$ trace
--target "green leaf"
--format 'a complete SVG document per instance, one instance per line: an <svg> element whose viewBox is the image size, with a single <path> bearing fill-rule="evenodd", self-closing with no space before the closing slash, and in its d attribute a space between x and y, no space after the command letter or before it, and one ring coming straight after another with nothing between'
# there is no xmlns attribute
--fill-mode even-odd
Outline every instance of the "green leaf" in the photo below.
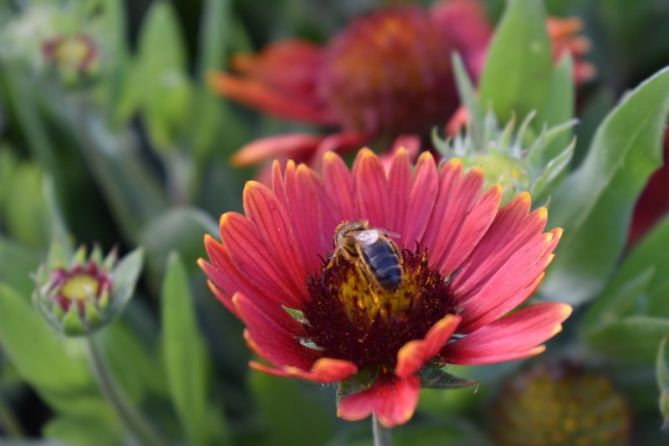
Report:
<svg viewBox="0 0 669 446"><path fill-rule="evenodd" d="M573 78L573 62L568 54L561 58L560 62L552 71L546 98L543 103L538 109L537 123L545 124L548 127L567 122L574 117L575 88ZM571 132L566 132L558 136L556 140L549 144L543 157L545 159L555 158L564 148L568 146L572 137Z"/></svg>
<svg viewBox="0 0 669 446"><path fill-rule="evenodd" d="M664 418L663 431L669 429L669 350L667 350L667 338L664 338L661 342L658 349L656 361L656 378L660 393L659 404L660 412Z"/></svg>
<svg viewBox="0 0 669 446"><path fill-rule="evenodd" d="M226 61L226 49L229 47L232 33L231 26L231 4L230 0L205 0L204 3L199 37L200 47L200 66L199 73L201 79L204 79L209 70L218 70L224 68Z"/></svg>
<svg viewBox="0 0 669 446"><path fill-rule="evenodd" d="M639 309L647 295L647 291L652 278L656 274L652 266L618 286L612 286L608 288L599 296L593 301L592 305L588 307L581 324L581 329L586 333L593 331L608 323L613 323L622 318L634 314L635 310Z"/></svg>
<svg viewBox="0 0 669 446"><path fill-rule="evenodd" d="M461 101L467 109L470 116L469 129L473 142L474 147L484 147L484 135L486 114L481 104L470 78L467 73L463 62L461 58L458 54L454 54L452 60L456 83Z"/></svg>
<svg viewBox="0 0 669 446"><path fill-rule="evenodd" d="M0 282L7 284L21 295L26 297L31 295L35 285L32 275L37 269L40 263L41 257L38 251L26 247L0 236Z"/></svg>
<svg viewBox="0 0 669 446"><path fill-rule="evenodd" d="M456 389L473 386L478 384L478 381L467 378L458 377L449 373L444 368L426 367L420 370L421 387L437 389Z"/></svg>
<svg viewBox="0 0 669 446"><path fill-rule="evenodd" d="M669 274L669 218L665 218L652 229L633 249L626 257L624 261L604 290L592 303L585 314L582 325L584 329L592 329L601 323L610 322L625 315L638 314L644 314L656 316L669 317L669 309L666 298Z"/></svg>
<svg viewBox="0 0 669 446"><path fill-rule="evenodd" d="M599 127L588 154L582 165L561 184L553 197L550 214L552 226L564 227L564 236L557 250L557 255L542 289L545 295L574 304L578 304L593 298L601 289L623 250L633 207L650 174L660 166L662 158L661 139L663 135L669 106L669 69L665 69L644 82L624 98Z"/></svg>
<svg viewBox="0 0 669 446"><path fill-rule="evenodd" d="M170 3L166 1L156 1L151 4L140 32L138 68L141 72L139 82L132 87L142 91L142 105L150 136L158 149L169 150L174 148L182 131L191 98L190 84L186 71L186 59L184 46L179 27L179 23Z"/></svg>
<svg viewBox="0 0 669 446"><path fill-rule="evenodd" d="M14 177L18 162L17 158L12 151L12 147L9 146L4 144L0 144L0 222L4 217L5 211L7 204L11 199L10 188L14 181Z"/></svg>
<svg viewBox="0 0 669 446"><path fill-rule="evenodd" d="M587 334L586 341L598 353L606 356L615 361L650 364L656 359L658 346L662 339L669 336L669 319L649 316L631 316L605 325Z"/></svg>
<svg viewBox="0 0 669 446"><path fill-rule="evenodd" d="M6 222L8 233L18 241L33 247L43 247L47 245L49 236L47 209L42 192L43 182L43 175L41 170L32 164L22 163L17 168L7 196L12 197L6 201Z"/></svg>
<svg viewBox="0 0 669 446"><path fill-rule="evenodd" d="M187 275L178 255L172 254L169 259L162 291L162 319L164 354L163 359L171 395L189 444L197 446L208 444L210 432L207 422L207 394L205 348L198 327Z"/></svg>
<svg viewBox="0 0 669 446"><path fill-rule="evenodd" d="M250 383L255 395L259 408L268 427L267 435L264 439L263 445L272 446L308 446L324 444L332 432L332 427L326 410L323 406L323 401L319 401L315 396L326 397L332 404L334 397L329 393L323 396L323 390L319 389L315 392L315 385L308 388L294 380L289 380L255 372L250 376ZM333 405L327 409L333 414L335 410Z"/></svg>
<svg viewBox="0 0 669 446"><path fill-rule="evenodd" d="M110 316L114 316L122 312L124 308L133 295L142 269L143 261L143 249L138 248L125 256L115 267L112 272L111 278L112 284L112 296Z"/></svg>
<svg viewBox="0 0 669 446"><path fill-rule="evenodd" d="M71 446L88 446L92 445L101 446L115 446L124 443L122 430L115 418L113 413L102 406L98 412L92 411L84 415L76 416L67 415L63 416L59 416L49 421L42 431L45 438L61 441Z"/></svg>
<svg viewBox="0 0 669 446"><path fill-rule="evenodd" d="M167 386L162 368L152 352L143 344L137 333L132 330L118 319L96 335L102 347L104 356L113 375L130 400L138 404L146 401L148 394L167 397Z"/></svg>
<svg viewBox="0 0 669 446"><path fill-rule="evenodd" d="M85 360L85 353L79 344L75 342L69 344L67 349L59 336L27 301L13 290L0 283L0 341L6 353L22 378L36 390L57 411L83 413L100 400Z"/></svg>
<svg viewBox="0 0 669 446"><path fill-rule="evenodd" d="M501 122L506 122L514 115L523 117L534 110L541 109L548 95L552 72L552 54L551 45L545 25L546 16L542 0L509 0L504 14L498 26L489 49L484 69L481 76L480 85L481 103L485 106L491 105Z"/></svg>

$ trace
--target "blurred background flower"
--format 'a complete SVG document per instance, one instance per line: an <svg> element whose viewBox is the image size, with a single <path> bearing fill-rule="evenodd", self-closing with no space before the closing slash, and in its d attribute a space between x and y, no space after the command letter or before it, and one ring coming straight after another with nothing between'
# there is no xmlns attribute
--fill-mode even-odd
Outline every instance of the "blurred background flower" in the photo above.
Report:
<svg viewBox="0 0 669 446"><path fill-rule="evenodd" d="M451 60L452 53L460 54L470 75L477 80L482 71L493 28L486 16L483 5L476 0L444 0L427 9L416 6L395 7L372 12L355 19L323 47L298 39L271 44L256 55L238 55L231 61L236 74L218 73L211 76L211 84L219 93L262 111L284 118L338 128L335 132L321 136L311 133L280 135L254 141L244 146L233 158L233 162L240 165L252 164L277 157L308 161L318 160L324 151L349 149L378 140L387 145L395 138L404 135L415 135L424 139L434 127L445 125L459 106ZM553 54L557 61L566 51L576 58L574 76L580 83L594 76L594 67L583 59L590 47L588 39L578 34L583 26L578 18L563 20L554 18L549 21L548 31L553 39Z"/></svg>

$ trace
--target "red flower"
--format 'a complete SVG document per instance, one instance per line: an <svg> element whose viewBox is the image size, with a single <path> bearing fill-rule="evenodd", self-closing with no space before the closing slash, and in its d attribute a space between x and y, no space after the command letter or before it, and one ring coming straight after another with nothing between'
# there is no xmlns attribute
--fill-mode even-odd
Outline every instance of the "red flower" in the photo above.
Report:
<svg viewBox="0 0 669 446"><path fill-rule="evenodd" d="M322 383L368 379L368 388L341 397L337 414L348 420L359 420L374 412L386 427L406 423L414 412L421 384L420 371L426 367L441 367L447 364L487 364L528 357L544 351L543 342L557 334L572 308L560 303L540 303L517 309L526 301L541 281L562 233L559 227L545 233L547 209L530 210L530 194L522 193L500 210L501 189L499 185L483 191L483 174L479 168L464 172L458 159L437 167L431 154L423 152L413 170L406 150L396 151L386 171L380 159L366 148L359 153L351 172L337 155L328 151L322 161L322 176L305 165L289 161L285 170L275 161L270 187L250 181L244 191L244 215L232 212L222 215L220 225L221 243L207 235L204 240L209 259L199 261L217 298L246 324L245 337L250 347L266 362L251 361L251 367L277 376L294 377ZM343 221L372 229L347 239ZM342 236L333 243L335 232Z"/></svg>
<svg viewBox="0 0 669 446"><path fill-rule="evenodd" d="M237 74L217 73L211 77L212 86L223 95L278 117L337 128L336 132L325 136L303 133L275 136L252 141L235 155L233 162L239 165L247 165L278 157L309 162L320 159L323 153L330 150L354 149L376 138L391 140L401 135L427 136L432 127L445 124L459 105L449 56L456 50L461 55L471 75L477 79L482 69L492 30L481 4L476 0L442 0L430 9L409 6L383 9L358 18L323 47L297 40L290 40L270 45L258 55L245 55L234 57L232 64ZM588 50L589 41L576 34L581 26L579 19L558 20L552 18L547 25L555 43L554 51L556 58L564 51L570 51L578 58ZM579 80L592 75L592 66L582 61L577 61L575 75Z"/></svg>
<svg viewBox="0 0 669 446"><path fill-rule="evenodd" d="M669 131L665 132L664 147L664 164L650 178L644 190L638 200L635 207L629 235L628 236L628 245L634 245L644 235L663 217L669 212L669 163Z"/></svg>

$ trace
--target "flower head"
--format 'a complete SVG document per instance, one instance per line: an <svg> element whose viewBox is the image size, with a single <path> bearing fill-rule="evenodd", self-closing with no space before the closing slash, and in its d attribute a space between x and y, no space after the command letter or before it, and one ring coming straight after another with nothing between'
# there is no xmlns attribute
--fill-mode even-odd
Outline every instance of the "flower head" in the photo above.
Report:
<svg viewBox="0 0 669 446"><path fill-rule="evenodd" d="M492 25L488 22L483 6L477 0L442 0L429 9L411 6L382 9L357 18L322 47L298 40L283 41L268 46L257 55L241 55L234 58L232 64L236 74L218 73L211 76L212 87L223 95L282 118L339 128L327 136L302 133L274 136L253 141L241 149L232 160L238 165L247 165L278 157L316 163L325 151L353 149L376 138L392 139L402 135L427 136L431 128L446 123L457 108L458 100L451 64L451 53L456 52L461 55L471 76L478 80L492 34ZM580 21L551 19L548 28L554 39L554 51L556 58L567 50L580 57L588 50L588 40L577 34L580 29ZM576 63L581 79L592 73L592 67L580 59Z"/></svg>
<svg viewBox="0 0 669 446"><path fill-rule="evenodd" d="M35 302L48 321L64 334L73 336L89 334L103 326L121 311L131 296L140 271L142 255L141 251L136 251L118 262L114 250L103 259L100 249L96 247L88 256L85 248L81 248L68 260L65 253L67 249L55 244L49 261L39 269L36 276L37 286L34 295Z"/></svg>
<svg viewBox="0 0 669 446"><path fill-rule="evenodd" d="M414 169L405 150L397 150L386 169L380 159L367 148L359 152L351 172L332 151L323 156L321 176L306 165L289 162L284 170L275 162L270 187L250 181L244 191L244 215L230 212L220 218L220 242L207 235L204 241L209 259L199 261L217 298L246 324L245 339L264 362L251 361L252 368L279 376L296 377L317 382L340 382L339 416L353 421L375 413L386 427L409 421L417 403L422 375L440 373L446 364L487 364L523 358L543 352L542 343L556 334L572 308L559 303L541 303L517 309L539 285L561 235L560 228L545 232L546 209L530 210L530 194L522 193L500 210L501 189L498 185L483 191L483 174L477 167L465 173L457 158L437 167L429 152L421 155Z"/></svg>
<svg viewBox="0 0 669 446"><path fill-rule="evenodd" d="M574 365L559 361L547 361L526 368L507 381L493 402L490 418L495 439L500 446L523 444L537 446L595 444L630 445L631 416L626 399L616 390L610 378L595 371L588 371Z"/></svg>
<svg viewBox="0 0 669 446"><path fill-rule="evenodd" d="M69 83L74 83L83 79L93 76L98 67L99 61L99 51L95 42L91 36L84 34L79 34L75 35L61 35L45 40L42 45L42 51L45 58L59 74L63 80Z"/></svg>

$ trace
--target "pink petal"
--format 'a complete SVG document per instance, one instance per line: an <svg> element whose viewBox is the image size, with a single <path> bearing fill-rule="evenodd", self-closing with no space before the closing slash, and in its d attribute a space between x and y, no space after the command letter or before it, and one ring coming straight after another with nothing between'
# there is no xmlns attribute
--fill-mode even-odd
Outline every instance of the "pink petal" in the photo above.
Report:
<svg viewBox="0 0 669 446"><path fill-rule="evenodd" d="M341 153L353 149L358 149L370 140L371 134L363 133L356 131L342 131L342 132L331 134L324 138L317 148L311 159L310 165L315 168L319 167L324 154L331 151Z"/></svg>
<svg viewBox="0 0 669 446"><path fill-rule="evenodd" d="M337 211L338 219L341 221L346 220L350 221L355 219L356 207L354 201L354 190L353 179L350 172L340 157L332 152L328 152L323 157L323 172L324 184L327 196L333 201Z"/></svg>
<svg viewBox="0 0 669 446"><path fill-rule="evenodd" d="M529 211L531 200L528 193L521 193L519 196L499 211L489 229L469 257L458 270L452 282L452 286L462 294L467 294L484 283L519 249L526 244L529 240L542 232L546 224L547 218L547 212L545 208L541 208L531 213Z"/></svg>
<svg viewBox="0 0 669 446"><path fill-rule="evenodd" d="M363 419L374 413L384 427L392 427L406 423L412 416L417 405L420 389L420 380L413 375L405 378L389 377L384 377L380 379L368 389L348 396L340 401L338 407L338 416L349 421L354 421Z"/></svg>
<svg viewBox="0 0 669 446"><path fill-rule="evenodd" d="M297 247L296 238L291 227L290 220L285 210L269 188L255 181L248 181L244 189L243 199L245 214L256 225L268 248L276 259L282 259L282 265L287 274L291 277L296 288L304 287L304 292L307 293L306 286L306 272L301 252Z"/></svg>
<svg viewBox="0 0 669 446"><path fill-rule="evenodd" d="M293 133L295 134L280 135L256 139L245 145L235 153L231 160L232 164L239 166L243 166L257 164L263 161L278 158L283 158L300 159L313 152L323 139L322 136L300 133Z"/></svg>
<svg viewBox="0 0 669 446"><path fill-rule="evenodd" d="M280 260L276 258L260 237L254 224L242 215L231 212L222 215L220 225L221 238L227 252L237 268L244 275L266 294L277 293L285 304L293 308L300 308L303 302L308 296L305 287L297 287L286 273Z"/></svg>
<svg viewBox="0 0 669 446"><path fill-rule="evenodd" d="M322 264L321 258L331 249L331 235L325 235L335 228L324 227L326 222L331 220L325 213L331 210L324 209L323 199L325 195L322 184L313 171L304 165L297 166L289 160L285 171L282 191L275 192L280 201L283 200L283 206L292 218L293 233L295 234L305 262L305 266L309 274L314 274L320 271ZM281 186L275 185L275 190Z"/></svg>
<svg viewBox="0 0 669 446"><path fill-rule="evenodd" d="M420 136L413 134L404 134L396 138L393 143L392 154L394 155L399 149L403 149L407 152L410 159L413 160L418 154L420 150L421 140Z"/></svg>
<svg viewBox="0 0 669 446"><path fill-rule="evenodd" d="M415 373L428 361L438 354L454 332L460 321L459 316L449 314L440 320L429 330L424 339L411 341L406 344L399 350L397 363L395 373L398 377L403 378L409 377Z"/></svg>
<svg viewBox="0 0 669 446"><path fill-rule="evenodd" d="M561 324L572 312L570 305L554 303L541 303L524 308L512 314L480 328L458 341L447 345L442 351L442 357L446 362L456 364L488 364L523 358L539 353L544 349L539 345L557 334L561 329Z"/></svg>
<svg viewBox="0 0 669 446"><path fill-rule="evenodd" d="M437 194L439 182L438 176L434 160L432 156L429 152L424 152L419 158L416 168L412 187L410 193L408 203L407 216L402 233L402 244L409 249L415 249L417 243L421 241L428 223L432 214Z"/></svg>
<svg viewBox="0 0 669 446"><path fill-rule="evenodd" d="M460 228L451 243L447 253L442 257L434 262L440 262L439 270L446 276L450 275L471 253L480 241L492 223L498 210L503 193L502 187L498 185L492 187L484 193L465 217Z"/></svg>
<svg viewBox="0 0 669 446"><path fill-rule="evenodd" d="M458 305L463 311L463 321L460 331L467 332L474 330L495 320L504 314L512 310L529 298L540 282L543 277L543 272L553 258L553 252L561 235L561 230L557 229L546 234L539 234L514 253L488 280L485 284L466 295L461 295L456 288L454 292L458 298Z"/></svg>
<svg viewBox="0 0 669 446"><path fill-rule="evenodd" d="M235 71L248 77L253 78L288 94L302 96L306 99L315 96L315 85L323 58L323 48L305 41L294 39L287 39L268 45L258 54L234 54L231 63Z"/></svg>
<svg viewBox="0 0 669 446"><path fill-rule="evenodd" d="M284 322L284 326L288 326L295 321L283 309L280 305L286 305L286 300L283 295L274 289L269 292L261 290L256 281L242 273L231 259L224 246L217 242L213 237L205 235L205 246L210 262L200 259L199 264L214 286L213 290L221 302L237 316L237 312L232 303L231 298L237 291L253 299L263 306L266 310L275 320Z"/></svg>
<svg viewBox="0 0 669 446"><path fill-rule="evenodd" d="M346 379L354 375L358 370L357 366L349 361L323 357L316 360L310 370L306 371L299 368L287 366L279 368L268 366L253 360L249 364L251 368L276 376L285 377L300 378L309 381L324 383L338 382Z"/></svg>
<svg viewBox="0 0 669 446"><path fill-rule="evenodd" d="M463 57L466 66L472 78L476 81L482 71L487 51L493 30L483 7L483 2L475 0L450 0L435 2L430 12L430 17L442 34L444 40L451 43L456 51Z"/></svg>
<svg viewBox="0 0 669 446"><path fill-rule="evenodd" d="M411 183L411 164L407 150L400 148L396 152L390 159L390 165L388 171L389 192L388 225L387 229L396 233L401 233L407 213L407 201L409 194Z"/></svg>
<svg viewBox="0 0 669 446"><path fill-rule="evenodd" d="M453 257L459 258L463 251L471 248L461 246L460 240L470 234L464 226L464 222L470 211L475 205L483 183L483 176L481 170L474 168L463 177L461 161L452 158L442 169L441 173L439 193L432 217L425 234L424 243L430 253L430 263L438 268L444 265L450 265L454 262L449 260ZM460 247L458 253L452 248L456 245ZM442 270L442 274L451 273Z"/></svg>
<svg viewBox="0 0 669 446"><path fill-rule="evenodd" d="M239 316L247 327L244 333L245 338L250 347L262 358L272 363L282 366L298 367L304 370L309 370L316 359L321 355L319 351L302 346L295 337L293 332L289 331L271 317L256 303L243 295L236 293L232 300Z"/></svg>
<svg viewBox="0 0 669 446"><path fill-rule="evenodd" d="M358 154L353 167L354 184L355 186L358 214L363 219L367 219L371 227L387 228L388 190L388 185L385 172L379 159L370 149L362 149Z"/></svg>

